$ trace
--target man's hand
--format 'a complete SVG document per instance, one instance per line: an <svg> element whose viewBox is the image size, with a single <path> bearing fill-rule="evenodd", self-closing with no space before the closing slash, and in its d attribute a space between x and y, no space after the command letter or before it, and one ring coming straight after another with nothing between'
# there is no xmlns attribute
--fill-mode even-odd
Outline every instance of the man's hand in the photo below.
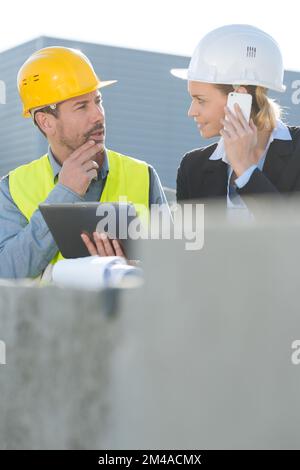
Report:
<svg viewBox="0 0 300 470"><path fill-rule="evenodd" d="M91 158L94 156L103 148L103 144L90 140L73 152L64 162L60 171L58 181L62 184L81 196L84 196L92 180L98 176L97 172L99 165Z"/></svg>
<svg viewBox="0 0 300 470"><path fill-rule="evenodd" d="M257 143L257 129L251 118L249 125L237 103L235 105L236 116L232 113L228 107L225 107L225 113L226 119L222 119L221 122L224 126L224 128L220 133L224 140L224 146L228 160L235 173L238 177L254 164L257 164L254 151Z"/></svg>
<svg viewBox="0 0 300 470"><path fill-rule="evenodd" d="M93 232L93 242L87 234L81 234L81 237L87 248L91 256L95 255L104 256L118 256L126 258L126 257L119 241L112 239L114 240L109 239L107 235L104 233Z"/></svg>

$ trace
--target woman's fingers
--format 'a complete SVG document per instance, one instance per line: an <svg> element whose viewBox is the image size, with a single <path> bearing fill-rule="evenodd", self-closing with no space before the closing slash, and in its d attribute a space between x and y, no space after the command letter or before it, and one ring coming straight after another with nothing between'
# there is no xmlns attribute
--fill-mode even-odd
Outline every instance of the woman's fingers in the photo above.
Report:
<svg viewBox="0 0 300 470"><path fill-rule="evenodd" d="M252 119L251 117L249 124L250 127L255 134L257 131L257 127L255 125L253 120Z"/></svg>
<svg viewBox="0 0 300 470"><path fill-rule="evenodd" d="M225 109L225 113L226 119L224 119L224 124L223 122L224 127L231 135L236 134L243 136L245 133L249 128L249 126L243 115L243 114L238 105L235 105L235 107L237 115L231 112L231 111L226 105Z"/></svg>
<svg viewBox="0 0 300 470"><path fill-rule="evenodd" d="M221 122L223 125L223 130L226 134L226 136L233 137L235 134L236 136L236 131L232 124L229 120L225 119L222 119Z"/></svg>
<svg viewBox="0 0 300 470"><path fill-rule="evenodd" d="M249 129L249 124L245 118L244 114L243 114L242 110L238 104L236 103L234 106L236 114L237 117L239 122L244 129L247 130Z"/></svg>
<svg viewBox="0 0 300 470"><path fill-rule="evenodd" d="M223 138L228 139L231 137L229 133L224 129L223 128L220 132L220 134Z"/></svg>

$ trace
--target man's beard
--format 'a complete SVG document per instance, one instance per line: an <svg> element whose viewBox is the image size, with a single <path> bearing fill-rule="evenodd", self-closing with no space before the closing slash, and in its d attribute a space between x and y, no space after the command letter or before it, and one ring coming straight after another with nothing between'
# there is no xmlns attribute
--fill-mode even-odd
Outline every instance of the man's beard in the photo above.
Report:
<svg viewBox="0 0 300 470"><path fill-rule="evenodd" d="M92 134L98 131L103 133L103 139L104 141L105 135L105 126L102 124L98 124L95 126L86 133L84 134L82 140L81 138L81 142L75 145L74 144L73 140L70 139L65 136L64 133L63 129L60 130L61 134L59 139L60 143L60 145L65 146L72 153L78 148L90 140ZM95 155L100 155L102 154L104 149L100 151ZM97 144L97 139L93 137L93 139ZM104 142L103 141L103 146L104 146Z"/></svg>

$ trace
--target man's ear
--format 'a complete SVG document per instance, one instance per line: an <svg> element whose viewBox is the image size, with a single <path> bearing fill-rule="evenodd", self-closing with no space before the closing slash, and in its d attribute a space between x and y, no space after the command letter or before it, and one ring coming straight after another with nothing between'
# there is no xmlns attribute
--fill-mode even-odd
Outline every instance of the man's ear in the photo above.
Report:
<svg viewBox="0 0 300 470"><path fill-rule="evenodd" d="M35 120L39 127L47 136L51 136L54 135L56 128L56 122L55 124L56 118L52 115L48 113L42 112L37 111L35 114Z"/></svg>

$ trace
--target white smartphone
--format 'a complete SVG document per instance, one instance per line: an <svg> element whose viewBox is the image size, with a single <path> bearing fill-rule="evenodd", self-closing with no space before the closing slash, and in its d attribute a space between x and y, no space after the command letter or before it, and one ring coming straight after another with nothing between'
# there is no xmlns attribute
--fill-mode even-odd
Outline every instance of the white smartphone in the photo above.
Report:
<svg viewBox="0 0 300 470"><path fill-rule="evenodd" d="M232 92L228 94L227 105L230 110L235 114L234 105L236 103L239 105L247 122L249 123L251 111L252 101L252 96L249 94Z"/></svg>

